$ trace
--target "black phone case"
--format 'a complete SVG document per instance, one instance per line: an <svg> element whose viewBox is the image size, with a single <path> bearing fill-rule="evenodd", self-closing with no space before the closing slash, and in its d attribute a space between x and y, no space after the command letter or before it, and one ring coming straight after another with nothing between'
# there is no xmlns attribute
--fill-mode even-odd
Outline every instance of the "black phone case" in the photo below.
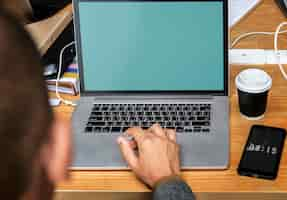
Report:
<svg viewBox="0 0 287 200"><path fill-rule="evenodd" d="M278 6L286 17L287 17L287 5L286 1L282 0L275 0L275 2L276 2Z"/></svg>
<svg viewBox="0 0 287 200"><path fill-rule="evenodd" d="M278 170L280 162L285 140L286 134L286 130L284 129L264 126L254 125L251 129L250 133L241 158L239 166L237 170L239 175L267 179L274 180L277 176Z"/></svg>

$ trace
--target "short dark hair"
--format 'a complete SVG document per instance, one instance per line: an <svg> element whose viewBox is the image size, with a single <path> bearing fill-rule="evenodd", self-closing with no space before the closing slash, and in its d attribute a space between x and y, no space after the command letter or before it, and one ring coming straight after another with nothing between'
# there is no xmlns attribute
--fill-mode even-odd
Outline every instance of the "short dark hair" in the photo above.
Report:
<svg viewBox="0 0 287 200"><path fill-rule="evenodd" d="M13 18L3 11L0 11L0 91L1 95L0 100L0 157L1 161L0 168L0 194L4 197L11 199L19 199L26 191L31 183L33 164L41 146L45 142L48 137L48 131L51 125L52 117L52 112L48 102L48 95L46 85L43 76L43 68L40 61L40 55L29 34L25 31L24 27Z"/></svg>

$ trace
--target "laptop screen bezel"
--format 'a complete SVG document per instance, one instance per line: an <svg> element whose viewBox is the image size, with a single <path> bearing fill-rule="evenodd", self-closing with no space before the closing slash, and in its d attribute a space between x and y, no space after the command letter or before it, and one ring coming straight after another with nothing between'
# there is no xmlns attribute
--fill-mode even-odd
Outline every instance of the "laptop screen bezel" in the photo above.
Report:
<svg viewBox="0 0 287 200"><path fill-rule="evenodd" d="M224 96L228 96L229 86L229 76L228 53L228 0L168 0L154 0L156 1L148 0L73 0L74 12L74 19L75 33L77 56L78 64L79 68L80 84L80 91L82 96L109 95L143 95L147 94L166 95L203 95ZM84 68L82 58L82 52L80 28L79 7L79 2L108 2L106 1L115 2L223 2L223 28L224 56L224 90L206 90L202 91L198 90L174 91L91 91L85 89L84 76L84 72L83 74Z"/></svg>

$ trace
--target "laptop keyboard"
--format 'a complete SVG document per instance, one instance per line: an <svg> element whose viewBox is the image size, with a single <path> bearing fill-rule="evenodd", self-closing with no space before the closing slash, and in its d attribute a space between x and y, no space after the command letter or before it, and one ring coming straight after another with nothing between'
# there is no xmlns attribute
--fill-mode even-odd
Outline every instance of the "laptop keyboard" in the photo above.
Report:
<svg viewBox="0 0 287 200"><path fill-rule="evenodd" d="M123 132L130 127L137 126L147 129L155 123L159 124L164 128L175 129L177 133L188 132L210 132L211 106L210 104L94 104L91 114L85 128L85 132L104 133Z"/></svg>

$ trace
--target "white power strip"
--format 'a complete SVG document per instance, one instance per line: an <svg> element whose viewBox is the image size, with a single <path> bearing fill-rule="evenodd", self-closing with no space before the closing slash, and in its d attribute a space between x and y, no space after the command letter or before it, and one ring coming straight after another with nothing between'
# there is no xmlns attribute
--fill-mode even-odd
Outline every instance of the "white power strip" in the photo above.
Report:
<svg viewBox="0 0 287 200"><path fill-rule="evenodd" d="M277 59L277 57L274 50L254 49L233 49L229 50L229 63L231 64L250 65L255 65L274 64L278 64ZM287 64L287 50L280 50L279 52L280 60L281 64Z"/></svg>

